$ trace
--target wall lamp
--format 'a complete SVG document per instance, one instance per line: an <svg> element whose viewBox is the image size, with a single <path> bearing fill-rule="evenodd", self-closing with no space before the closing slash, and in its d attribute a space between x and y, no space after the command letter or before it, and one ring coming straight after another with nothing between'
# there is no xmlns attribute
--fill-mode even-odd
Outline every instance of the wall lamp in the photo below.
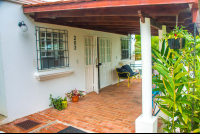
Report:
<svg viewBox="0 0 200 134"><path fill-rule="evenodd" d="M29 29L28 28L24 22L25 21L22 21L18 23L18 26L21 27L22 31L25 32Z"/></svg>

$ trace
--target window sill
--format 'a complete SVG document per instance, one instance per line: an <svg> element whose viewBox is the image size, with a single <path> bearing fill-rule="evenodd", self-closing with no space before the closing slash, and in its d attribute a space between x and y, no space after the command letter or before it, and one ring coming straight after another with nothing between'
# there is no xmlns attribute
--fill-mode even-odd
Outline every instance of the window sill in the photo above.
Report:
<svg viewBox="0 0 200 134"><path fill-rule="evenodd" d="M124 65L129 64L133 62L133 60L123 60L119 61L120 66L121 65Z"/></svg>
<svg viewBox="0 0 200 134"><path fill-rule="evenodd" d="M34 74L37 80L38 79L40 81L52 79L62 77L67 76L74 72L74 69L66 68L64 69L60 69L48 71L41 72L37 72Z"/></svg>

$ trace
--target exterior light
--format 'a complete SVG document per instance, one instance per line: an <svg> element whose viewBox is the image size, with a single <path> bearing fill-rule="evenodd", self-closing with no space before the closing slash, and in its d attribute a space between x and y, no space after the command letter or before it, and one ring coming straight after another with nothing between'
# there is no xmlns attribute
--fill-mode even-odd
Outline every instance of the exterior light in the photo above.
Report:
<svg viewBox="0 0 200 134"><path fill-rule="evenodd" d="M21 27L22 31L25 32L29 29L28 28L24 22L24 21L21 22L20 23L19 21L18 26Z"/></svg>

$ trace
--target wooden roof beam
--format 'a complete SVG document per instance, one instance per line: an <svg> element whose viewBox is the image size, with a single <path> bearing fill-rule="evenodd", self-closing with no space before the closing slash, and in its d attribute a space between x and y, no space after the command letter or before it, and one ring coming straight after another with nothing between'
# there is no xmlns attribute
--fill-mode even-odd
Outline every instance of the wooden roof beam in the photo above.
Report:
<svg viewBox="0 0 200 134"><path fill-rule="evenodd" d="M104 8L106 7L100 8L83 9L73 10L68 10L68 9L57 11L38 12L35 13L36 18L47 18L64 17L81 17L100 16L138 16L138 15L137 11L140 10L147 12L153 16L163 16L161 15L169 16L173 16L178 15L180 10L185 10L183 9L189 8L187 4L173 4L169 5L163 5L155 6L157 5L147 6L130 6L114 7ZM153 9L155 10L152 10Z"/></svg>
<svg viewBox="0 0 200 134"><path fill-rule="evenodd" d="M45 21L46 22L42 21L38 21L36 18L35 22L46 23L53 24L57 25L68 26L72 27L85 29L92 30L100 31L105 32L113 33L115 34L128 35L128 33L135 34L140 34L140 30L138 29L119 29L111 28L113 29L103 28L98 28L98 27L96 28L92 27L94 28L83 26L77 26L73 25L73 27L72 25L68 25L60 22L55 22L57 21L53 22ZM151 30L152 36L156 36L158 35L158 31L156 29L156 31L153 29Z"/></svg>
<svg viewBox="0 0 200 134"><path fill-rule="evenodd" d="M150 22L151 26L160 30L162 30L162 24L152 17L146 14L140 10L138 10L138 14L141 19L141 22L144 23L145 23L145 17L150 18ZM168 28L165 30L168 32L172 31Z"/></svg>
<svg viewBox="0 0 200 134"><path fill-rule="evenodd" d="M68 1L62 1L64 2L60 4L56 3L55 5L52 3L45 3L42 6L38 4L39 5L24 5L24 10L23 8L24 13L37 12L54 11L64 10L81 9L101 8L106 7L118 7L123 5L124 6L134 6L151 5L155 5L172 4L177 4L194 3L198 3L198 0L144 0L146 1L142 0L103 0L101 1L90 1L70 3L64 3Z"/></svg>
<svg viewBox="0 0 200 134"><path fill-rule="evenodd" d="M114 28L113 30L100 28L93 29L95 28L90 28L82 26L77 26L67 25L62 23L54 22L46 22L34 21L36 22L45 23L59 25L72 27L86 29L90 30L94 30L98 31L107 32L111 33L124 35L128 35L128 31L126 34L126 32L122 32L116 31Z"/></svg>
<svg viewBox="0 0 200 134"><path fill-rule="evenodd" d="M56 21L63 22L63 21L68 22L138 22L139 18L138 16L128 16L130 17L124 16L98 16L100 17L95 16L93 17L70 17L60 18L56 18Z"/></svg>
<svg viewBox="0 0 200 134"><path fill-rule="evenodd" d="M115 26L113 25L120 25L124 26L122 25L129 26L140 26L139 20L136 22L112 22L114 21L108 22L110 21L106 22L67 22L61 19L58 21L61 22L63 22L70 25L100 25L104 26L109 25ZM51 19L47 18L41 19L43 18L37 18L34 16L30 15L30 17L36 21L39 21L48 22L46 21L51 22L58 22L56 19Z"/></svg>

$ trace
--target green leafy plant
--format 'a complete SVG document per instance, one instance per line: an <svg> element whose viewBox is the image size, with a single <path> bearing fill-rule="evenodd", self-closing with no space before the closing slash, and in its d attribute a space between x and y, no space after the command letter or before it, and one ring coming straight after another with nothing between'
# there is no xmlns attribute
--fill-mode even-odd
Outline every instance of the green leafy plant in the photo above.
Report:
<svg viewBox="0 0 200 134"><path fill-rule="evenodd" d="M141 60L141 36L139 35L135 35L136 42L135 43L135 50L133 54L135 54L135 59L137 60ZM151 39L151 47L155 49L159 50L159 37L157 36L152 36Z"/></svg>
<svg viewBox="0 0 200 134"><path fill-rule="evenodd" d="M75 90L73 90L69 93L66 93L67 96L71 98L74 96L84 97L84 94L82 94L86 92L78 90L75 88Z"/></svg>
<svg viewBox="0 0 200 134"><path fill-rule="evenodd" d="M166 34L166 38L169 39L171 39L176 38L174 39L181 38L187 38L185 37L189 35L188 34L187 30L184 30L185 26L184 28L183 26L179 28L179 27L176 26L173 31L169 32L171 33Z"/></svg>
<svg viewBox="0 0 200 134"><path fill-rule="evenodd" d="M64 101L68 101L67 100L66 96L64 99L62 97L52 98L52 96L50 93L50 98L48 98L52 101L51 102L49 106L54 106L54 108L60 111L64 109L65 109L65 104L64 106L62 102Z"/></svg>
<svg viewBox="0 0 200 134"><path fill-rule="evenodd" d="M164 39L161 51L155 50L157 49L152 49L153 58L154 64L153 69L157 70L162 79L156 79L158 78L153 79L153 83L159 87L153 90L162 92L163 96L157 96L157 98L161 98L157 102L159 106L160 110L168 116L169 116L169 121L161 117L167 127L163 128L166 132L173 133L177 132L178 128L181 132L188 133L192 132L192 125L195 133L199 130L200 124L199 126L200 120L200 63L200 57L197 55L193 53L194 48L190 45L194 43L190 34L185 33L187 42L185 49L179 50L173 50L169 48L169 46L165 47L165 41ZM190 75L195 71L195 79ZM195 90L193 92L193 85ZM170 38L172 37L167 37ZM195 82L195 87L194 84ZM193 122L192 120L193 117Z"/></svg>

